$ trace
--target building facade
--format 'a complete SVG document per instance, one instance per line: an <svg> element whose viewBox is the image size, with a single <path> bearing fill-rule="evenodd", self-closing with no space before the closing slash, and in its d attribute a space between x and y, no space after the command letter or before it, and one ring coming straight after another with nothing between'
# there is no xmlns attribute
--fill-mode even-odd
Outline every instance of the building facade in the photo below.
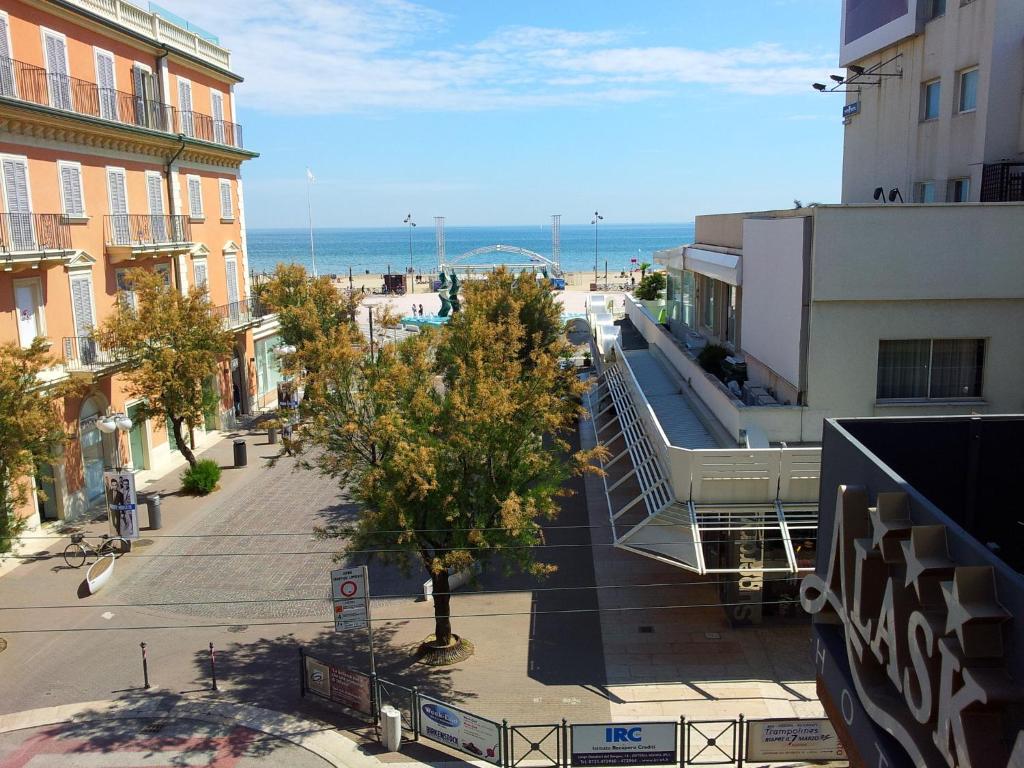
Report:
<svg viewBox="0 0 1024 768"><path fill-rule="evenodd" d="M208 291L211 307L235 333L235 351L208 385L221 401L197 431L202 444L204 432L230 424L236 409L248 413L258 396L252 327L261 315L250 298L241 164L257 154L243 148L242 130L236 119L235 87L242 79L231 70L229 52L211 35L120 0L10 0L0 10L0 165L2 196L0 219L0 342L28 345L37 337L48 339L55 364L47 378L80 377L88 383L85 395L62 403L69 440L60 464L40 469L38 482L45 491L24 514L30 522L77 517L102 503L102 470L118 460L139 470L167 466L176 450L165 423L136 421L128 436L104 436L95 424L107 412L132 414L138 403L130 401L122 375L127 362L90 340L91 329L110 316L119 300L133 300L124 279L130 268L160 271L176 291L200 285Z"/></svg>
<svg viewBox="0 0 1024 768"><path fill-rule="evenodd" d="M910 202L992 202L1024 199L1024 46L1024 8L1018 0L915 0L892 2L845 0L840 65L847 67L842 202L847 203L871 202L878 187L888 199L890 190L900 190L897 198Z"/></svg>

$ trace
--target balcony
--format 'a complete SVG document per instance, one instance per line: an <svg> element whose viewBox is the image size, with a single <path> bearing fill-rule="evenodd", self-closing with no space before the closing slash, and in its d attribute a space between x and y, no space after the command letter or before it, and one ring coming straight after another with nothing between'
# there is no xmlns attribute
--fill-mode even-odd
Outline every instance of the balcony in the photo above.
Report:
<svg viewBox="0 0 1024 768"><path fill-rule="evenodd" d="M151 257L163 257L186 252L192 248L190 223L187 215L142 214L115 214L105 216L104 227L105 246L112 263Z"/></svg>
<svg viewBox="0 0 1024 768"><path fill-rule="evenodd" d="M61 74L47 72L44 68L6 57L0 57L0 97L10 98L124 125L169 133L179 133L193 139L242 149L242 127L238 124L193 111L179 112L167 104L118 90L101 87L95 83Z"/></svg>
<svg viewBox="0 0 1024 768"><path fill-rule="evenodd" d="M65 111L131 126L167 132L171 130L173 109L169 105L117 90L100 87L95 83L47 71L43 68L0 56L0 96L17 99Z"/></svg>
<svg viewBox="0 0 1024 768"><path fill-rule="evenodd" d="M242 137L242 127L238 124L221 119L216 119L208 115L193 111L181 111L175 110L175 131L187 137L207 142L239 148L243 148Z"/></svg>
<svg viewBox="0 0 1024 768"><path fill-rule="evenodd" d="M28 268L36 269L50 260L56 263L65 261L72 253L70 229L63 214L3 213L0 217L0 269L7 272Z"/></svg>
<svg viewBox="0 0 1024 768"><path fill-rule="evenodd" d="M109 350L101 348L97 342L90 336L63 337L63 367L70 375L87 376L94 376L110 373L127 367L130 362L130 357L126 350Z"/></svg>
<svg viewBox="0 0 1024 768"><path fill-rule="evenodd" d="M221 305L211 307L211 314L222 319L226 329L233 330L240 330L259 324L263 318L272 314L271 310L259 299L255 297Z"/></svg>
<svg viewBox="0 0 1024 768"><path fill-rule="evenodd" d="M980 202L1015 202L1024 201L1024 163L1015 163L984 164L983 171L980 198Z"/></svg>

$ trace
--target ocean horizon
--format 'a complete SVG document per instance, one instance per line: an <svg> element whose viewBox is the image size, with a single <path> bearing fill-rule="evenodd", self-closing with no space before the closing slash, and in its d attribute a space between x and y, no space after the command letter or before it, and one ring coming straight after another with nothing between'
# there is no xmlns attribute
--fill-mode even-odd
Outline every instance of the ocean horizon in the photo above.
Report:
<svg viewBox="0 0 1024 768"><path fill-rule="evenodd" d="M355 275L405 271L410 265L408 227L360 227L356 228L313 228L317 270L321 274L347 275L350 267ZM693 241L694 223L658 224L601 224L598 230L597 257L599 272L607 268L610 275L625 271L637 263L652 262L653 252ZM499 225L495 226L450 226L445 229L447 261L476 248L498 244L516 246L550 257L552 249L550 225ZM256 272L270 272L280 262L302 264L311 268L309 230L301 228L247 229L247 245L250 268ZM561 225L561 267L566 272L592 271L595 263L594 227L589 225ZM438 263L434 227L430 224L412 229L412 267L421 273L436 272ZM472 264L486 263L496 257L491 254L465 262ZM512 258L515 263L523 263L524 257Z"/></svg>

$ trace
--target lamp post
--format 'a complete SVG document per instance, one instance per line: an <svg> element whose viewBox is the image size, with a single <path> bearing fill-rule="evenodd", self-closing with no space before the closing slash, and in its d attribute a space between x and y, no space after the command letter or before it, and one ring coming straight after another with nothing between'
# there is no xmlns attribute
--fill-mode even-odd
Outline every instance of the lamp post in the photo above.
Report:
<svg viewBox="0 0 1024 768"><path fill-rule="evenodd" d="M109 435L119 431L126 433L130 431L133 425L132 421L126 414L120 413L111 413L97 422L97 428L103 433ZM114 442L114 447L116 468L119 472L122 468L119 437L115 437Z"/></svg>
<svg viewBox="0 0 1024 768"><path fill-rule="evenodd" d="M604 218L595 210L593 219L591 223L594 225L595 237L595 245L594 249L595 253L594 260L594 281L596 284L597 281L599 265L598 254L598 223Z"/></svg>
<svg viewBox="0 0 1024 768"><path fill-rule="evenodd" d="M370 348L371 362L376 362L376 358L374 345L375 345L373 325L373 311L377 304L364 304L367 308L369 317L369 334Z"/></svg>
<svg viewBox="0 0 1024 768"><path fill-rule="evenodd" d="M413 246L412 241L413 229L417 226L409 212L403 221L404 224L408 225L409 229L409 271L410 275L414 271L413 260Z"/></svg>

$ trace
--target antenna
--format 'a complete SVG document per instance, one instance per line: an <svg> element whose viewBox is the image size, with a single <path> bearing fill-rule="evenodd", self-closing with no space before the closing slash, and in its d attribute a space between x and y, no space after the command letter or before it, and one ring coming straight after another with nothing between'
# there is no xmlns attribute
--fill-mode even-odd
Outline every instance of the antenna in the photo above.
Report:
<svg viewBox="0 0 1024 768"><path fill-rule="evenodd" d="M560 270L560 214L551 215L552 223L552 259L556 269Z"/></svg>
<svg viewBox="0 0 1024 768"><path fill-rule="evenodd" d="M443 269L446 257L445 228L445 216L434 216L435 226L435 232L437 256L439 266L439 270Z"/></svg>

